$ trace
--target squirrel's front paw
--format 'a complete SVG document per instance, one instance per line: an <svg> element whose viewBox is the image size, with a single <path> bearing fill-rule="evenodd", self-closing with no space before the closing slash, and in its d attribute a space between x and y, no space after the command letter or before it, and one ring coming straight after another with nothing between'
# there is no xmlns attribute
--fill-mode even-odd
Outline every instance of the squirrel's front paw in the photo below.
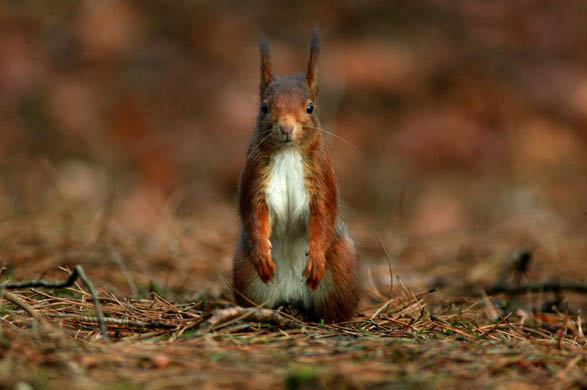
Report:
<svg viewBox="0 0 587 390"><path fill-rule="evenodd" d="M272 258L270 249L268 248L263 251L254 251L253 254L254 261L254 265L262 281L265 283L269 282L273 277L276 271L276 265Z"/></svg>
<svg viewBox="0 0 587 390"><path fill-rule="evenodd" d="M316 290L323 277L326 270L326 261L324 255L314 255L310 252L308 259L306 267L302 275L307 278L306 282L307 286L315 290Z"/></svg>

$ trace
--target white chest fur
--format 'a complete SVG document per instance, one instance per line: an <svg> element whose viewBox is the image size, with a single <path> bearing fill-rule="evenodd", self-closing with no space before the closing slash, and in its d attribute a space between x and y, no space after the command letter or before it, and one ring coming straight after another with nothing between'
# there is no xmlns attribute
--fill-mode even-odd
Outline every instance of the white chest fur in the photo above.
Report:
<svg viewBox="0 0 587 390"><path fill-rule="evenodd" d="M273 156L271 173L269 183L266 192L266 197L271 219L273 233L280 235L286 234L292 229L303 227L306 225L309 213L309 201L304 181L305 175L302 156L297 150L291 149L287 149L278 153Z"/></svg>
<svg viewBox="0 0 587 390"><path fill-rule="evenodd" d="M299 303L308 308L318 303L326 296L321 292L326 291L330 279L327 272L317 291L313 291L306 286L305 279L302 275L307 261L306 253L308 249L308 236L307 225L309 217L309 198L305 185L305 174L302 155L294 149L287 149L273 155L272 166L268 186L266 190L266 198L272 229L270 239L272 247L271 252L277 267L276 273L273 280L266 285L257 277L251 292L257 302L266 302L268 308L286 302Z"/></svg>

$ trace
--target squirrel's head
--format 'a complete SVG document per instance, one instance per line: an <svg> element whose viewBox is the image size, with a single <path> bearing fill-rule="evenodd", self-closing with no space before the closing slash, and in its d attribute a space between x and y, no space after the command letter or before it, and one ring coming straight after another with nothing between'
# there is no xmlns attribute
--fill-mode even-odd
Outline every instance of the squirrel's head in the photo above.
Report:
<svg viewBox="0 0 587 390"><path fill-rule="evenodd" d="M262 134L280 145L305 145L312 137L321 130L317 116L318 78L319 36L316 28L311 41L309 59L306 71L292 75L273 75L268 47L264 40L260 40L261 66L260 101L258 127Z"/></svg>

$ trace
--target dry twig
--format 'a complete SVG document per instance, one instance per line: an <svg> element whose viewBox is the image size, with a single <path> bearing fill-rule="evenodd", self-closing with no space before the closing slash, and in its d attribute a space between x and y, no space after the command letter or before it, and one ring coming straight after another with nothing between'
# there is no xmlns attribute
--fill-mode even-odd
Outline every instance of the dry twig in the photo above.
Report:
<svg viewBox="0 0 587 390"><path fill-rule="evenodd" d="M104 322L109 324L124 325L130 326L138 328L159 329L174 329L178 328L178 324L173 324L156 321L148 321L150 322L143 321L123 319L113 318L103 318ZM68 320L79 322L84 322L99 323L100 319L94 316L76 316L58 313L49 313L44 315L47 317L61 318Z"/></svg>
<svg viewBox="0 0 587 390"><path fill-rule="evenodd" d="M42 280L31 280L22 282L8 283L0 287L8 290L21 289L39 287L57 289L65 288L73 286L77 278L81 279L88 289L92 297L101 334L104 340L108 340L105 324L105 319L95 290L93 285L86 275L83 269L79 264L74 269L74 270L65 281L58 282L54 282Z"/></svg>
<svg viewBox="0 0 587 390"><path fill-rule="evenodd" d="M296 326L297 323L285 317L278 312L270 309L266 309L255 307L250 308L236 307L231 307L225 309L219 310L208 319L201 324L201 329L208 330L212 330L228 323L233 320L239 320L247 318L253 321L271 323L281 328Z"/></svg>

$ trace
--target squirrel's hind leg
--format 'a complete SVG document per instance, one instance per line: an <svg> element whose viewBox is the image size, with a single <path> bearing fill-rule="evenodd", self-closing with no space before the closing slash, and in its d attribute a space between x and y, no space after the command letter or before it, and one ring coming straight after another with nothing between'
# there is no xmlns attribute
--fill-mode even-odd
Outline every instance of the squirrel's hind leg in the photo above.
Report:
<svg viewBox="0 0 587 390"><path fill-rule="evenodd" d="M247 291L252 282L253 278L258 277L252 261L250 252L245 249L243 244L241 241L236 249L233 260L233 291L236 304L243 307L248 307L253 306L253 301L248 295Z"/></svg>
<svg viewBox="0 0 587 390"><path fill-rule="evenodd" d="M316 305L314 314L316 318L320 318L327 322L341 322L351 320L359 301L359 292L358 269L355 255L354 244L344 235L336 239L331 245L326 254L327 269L332 277L333 286L329 288L330 292L321 304Z"/></svg>

